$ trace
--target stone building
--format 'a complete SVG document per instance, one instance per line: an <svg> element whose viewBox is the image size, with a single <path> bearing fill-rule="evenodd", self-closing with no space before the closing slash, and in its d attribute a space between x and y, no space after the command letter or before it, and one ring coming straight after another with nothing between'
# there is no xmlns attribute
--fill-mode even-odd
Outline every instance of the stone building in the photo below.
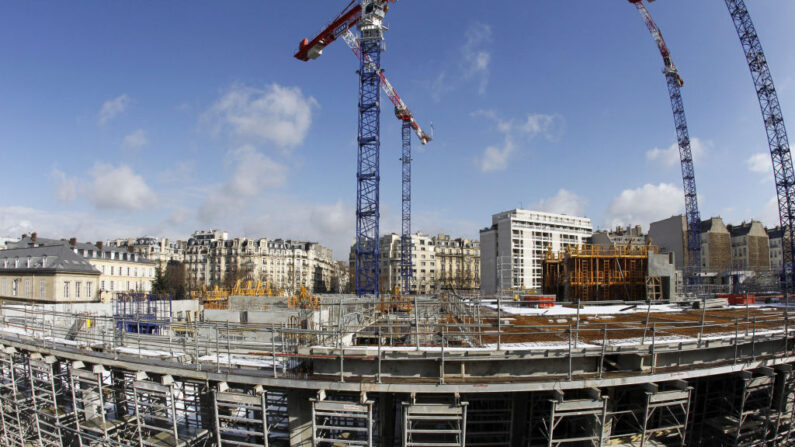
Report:
<svg viewBox="0 0 795 447"><path fill-rule="evenodd" d="M744 222L739 225L728 225L727 228L731 237L731 247L732 269L737 270L760 271L770 269L770 250L768 234L761 222L752 220L751 222Z"/></svg>
<svg viewBox="0 0 795 447"><path fill-rule="evenodd" d="M272 288L284 290L291 292L304 285L309 291L322 292L330 290L335 269L331 250L316 243L278 239L229 238L227 233L216 230L195 232L187 242L184 259L190 283L195 287L219 285L231 286L236 280L245 280L269 282Z"/></svg>
<svg viewBox="0 0 795 447"><path fill-rule="evenodd" d="M0 296L4 299L37 302L88 302L97 300L100 272L83 257L75 253L66 244L46 245L37 244L32 246L8 249L0 251Z"/></svg>
<svg viewBox="0 0 795 447"><path fill-rule="evenodd" d="M702 220L700 224L701 268L703 272L717 272L730 270L732 266L731 245L731 238L729 232L720 217L714 217L706 220ZM685 215L677 215L650 224L648 238L652 244L658 246L662 252L673 253L677 269L681 270L690 263L687 247L688 230Z"/></svg>
<svg viewBox="0 0 795 447"><path fill-rule="evenodd" d="M480 251L478 242L462 238L454 239L444 233L431 237L418 232L411 235L412 251L412 264L411 294L432 294L442 289L477 290L480 285ZM394 287L401 285L401 235L394 233L380 236L379 247L379 293L392 293ZM352 285L355 281L355 245L351 247L349 258L349 280Z"/></svg>
<svg viewBox="0 0 795 447"><path fill-rule="evenodd" d="M636 225L633 227L624 228L618 225L614 230L603 230L595 231L592 236L592 244L608 247L623 246L631 245L636 246L646 245L646 234L644 234L640 225Z"/></svg>
<svg viewBox="0 0 795 447"><path fill-rule="evenodd" d="M701 225L701 257L702 271L707 272L717 272L730 270L732 267L731 244L731 236L721 217L714 217L707 220L702 220Z"/></svg>
<svg viewBox="0 0 795 447"><path fill-rule="evenodd" d="M433 238L436 258L439 270L438 281L442 289L469 290L480 290L480 242L462 238L452 239L449 235L439 234Z"/></svg>
<svg viewBox="0 0 795 447"><path fill-rule="evenodd" d="M784 231L779 225L774 228L766 230L769 242L769 247L770 265L772 269L779 271L783 269L783 257Z"/></svg>
<svg viewBox="0 0 795 447"><path fill-rule="evenodd" d="M97 300L102 301L110 301L120 293L127 292L151 292L155 273L155 264L124 248L114 247L106 247L101 241L95 244L87 243L80 243L74 238L67 240L60 240L40 238L34 233L29 237L25 234L20 240L9 245L9 249L26 249L56 247L63 247L91 266L99 273L99 277L91 285L90 297L86 296L87 290L84 283L73 285L74 294L78 295L77 299L87 301ZM72 261L64 257L64 261L68 266ZM65 289L62 298L67 294Z"/></svg>
<svg viewBox="0 0 795 447"><path fill-rule="evenodd" d="M156 266L165 271L167 264L172 261L180 262L184 262L185 250L187 245L187 241L171 241L165 238L143 237L135 239L118 239L106 241L106 245L110 247L116 247L128 250L150 261L155 262Z"/></svg>

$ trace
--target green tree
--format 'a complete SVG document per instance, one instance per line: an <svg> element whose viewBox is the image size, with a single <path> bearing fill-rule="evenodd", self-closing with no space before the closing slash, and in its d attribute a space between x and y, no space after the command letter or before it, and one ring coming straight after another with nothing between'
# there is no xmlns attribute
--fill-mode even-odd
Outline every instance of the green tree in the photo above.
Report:
<svg viewBox="0 0 795 447"><path fill-rule="evenodd" d="M167 281L159 265L155 270L155 277L152 286L152 291L158 294L165 293L169 293Z"/></svg>

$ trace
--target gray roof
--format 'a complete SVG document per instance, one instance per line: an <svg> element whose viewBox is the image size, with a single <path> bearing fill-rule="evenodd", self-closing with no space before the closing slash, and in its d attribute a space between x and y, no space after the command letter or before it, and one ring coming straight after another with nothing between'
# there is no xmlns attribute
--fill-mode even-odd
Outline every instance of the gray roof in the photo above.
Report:
<svg viewBox="0 0 795 447"><path fill-rule="evenodd" d="M66 247L68 251L78 250L78 253L86 252L86 257L76 254L74 254L82 259L88 258L95 259L109 259L109 253L113 252L118 255L115 260L122 260L122 255L128 258L123 260L127 262L134 262L144 264L154 264L154 263L140 256L136 255L127 248L113 247L104 246L101 250L95 245L90 243L76 242L74 246L70 246L70 241L62 239L50 239L38 237L35 241L29 236L16 242L7 244L9 248L21 248L50 247L61 246ZM97 252L96 257L92 256L92 252Z"/></svg>
<svg viewBox="0 0 795 447"><path fill-rule="evenodd" d="M31 271L52 273L59 272L65 272L89 274L100 274L99 270L94 267L84 258L76 254L65 244L57 245L44 245L22 248L11 248L0 252L0 272L4 273L13 272L27 272Z"/></svg>
<svg viewBox="0 0 795 447"><path fill-rule="evenodd" d="M776 228L766 229L769 238L774 239L783 238L783 237L785 233L783 229L779 226L774 227Z"/></svg>

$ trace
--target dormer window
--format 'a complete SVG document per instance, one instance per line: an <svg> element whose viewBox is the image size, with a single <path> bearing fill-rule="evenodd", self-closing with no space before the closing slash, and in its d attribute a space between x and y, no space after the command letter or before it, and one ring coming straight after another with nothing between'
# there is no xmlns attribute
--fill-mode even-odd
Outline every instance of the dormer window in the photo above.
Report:
<svg viewBox="0 0 795 447"><path fill-rule="evenodd" d="M14 268L18 268L19 264L19 258L17 258L19 257L15 258Z"/></svg>
<svg viewBox="0 0 795 447"><path fill-rule="evenodd" d="M41 266L42 268L46 268L47 264L46 265L47 257L48 256L44 255L42 257L42 261Z"/></svg>
<svg viewBox="0 0 795 447"><path fill-rule="evenodd" d="M26 268L30 268L31 264L31 258L32 257L28 256L26 262Z"/></svg>

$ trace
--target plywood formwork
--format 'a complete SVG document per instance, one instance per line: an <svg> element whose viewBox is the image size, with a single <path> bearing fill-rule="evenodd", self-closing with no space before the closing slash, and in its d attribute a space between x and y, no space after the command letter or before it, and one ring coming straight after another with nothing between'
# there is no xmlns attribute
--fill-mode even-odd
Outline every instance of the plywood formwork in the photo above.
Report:
<svg viewBox="0 0 795 447"><path fill-rule="evenodd" d="M578 247L570 247L560 253L548 252L544 264L544 293L557 294L559 299L570 301L635 300L645 298L647 287L646 282L649 254L658 252L655 246L617 246L609 247L594 245L586 245Z"/></svg>

